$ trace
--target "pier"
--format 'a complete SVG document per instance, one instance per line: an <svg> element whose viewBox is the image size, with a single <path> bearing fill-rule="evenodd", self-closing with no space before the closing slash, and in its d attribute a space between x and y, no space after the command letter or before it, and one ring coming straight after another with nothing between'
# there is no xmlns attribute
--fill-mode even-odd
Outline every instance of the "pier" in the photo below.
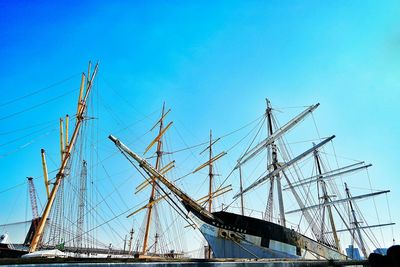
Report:
<svg viewBox="0 0 400 267"><path fill-rule="evenodd" d="M156 259L114 258L60 258L46 259L42 258L28 259L20 258L18 259L0 259L0 265L35 266L52 265L56 264L58 266L68 266L72 265L77 266L111 266L115 267L124 266L136 266L157 267L176 267L180 266L185 267L265 267L295 267L338 266L370 266L367 260L346 260L342 261L312 260L297 260L289 259L285 260L261 259L256 260L252 259L215 259L211 260L199 259L163 259L165 260Z"/></svg>

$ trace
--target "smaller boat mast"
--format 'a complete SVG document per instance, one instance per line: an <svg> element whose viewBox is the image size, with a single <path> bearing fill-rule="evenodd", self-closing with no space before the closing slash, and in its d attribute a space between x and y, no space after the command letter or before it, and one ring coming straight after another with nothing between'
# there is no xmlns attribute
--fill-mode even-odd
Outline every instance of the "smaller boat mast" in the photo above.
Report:
<svg viewBox="0 0 400 267"><path fill-rule="evenodd" d="M155 177L151 182L152 187L147 208L148 209L146 219L146 224L144 237L143 242L142 254L144 255L147 253L147 249L148 241L150 233L150 228L152 217L153 207L156 202L155 196L156 194L156 189L157 185ZM164 129L164 119L166 114L165 111L165 101L163 104L161 118L153 128L159 123L159 132L157 137L150 145L154 144L155 142L157 143L156 158L155 168L158 172L161 166L162 150L162 138L161 138L163 134L167 128ZM150 149L151 145L146 149L146 153ZM156 238L158 235L156 232Z"/></svg>

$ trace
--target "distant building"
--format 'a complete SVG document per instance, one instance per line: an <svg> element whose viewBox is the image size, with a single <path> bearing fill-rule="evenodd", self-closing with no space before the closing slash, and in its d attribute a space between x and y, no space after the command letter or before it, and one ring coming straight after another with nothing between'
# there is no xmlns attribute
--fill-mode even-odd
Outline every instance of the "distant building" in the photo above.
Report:
<svg viewBox="0 0 400 267"><path fill-rule="evenodd" d="M357 260L361 260L364 258L360 256L360 254L359 249L354 247L353 245L349 245L348 248L345 249L346 251L347 256L351 258L352 259Z"/></svg>
<svg viewBox="0 0 400 267"><path fill-rule="evenodd" d="M383 255L387 255L387 248L377 248L372 252Z"/></svg>

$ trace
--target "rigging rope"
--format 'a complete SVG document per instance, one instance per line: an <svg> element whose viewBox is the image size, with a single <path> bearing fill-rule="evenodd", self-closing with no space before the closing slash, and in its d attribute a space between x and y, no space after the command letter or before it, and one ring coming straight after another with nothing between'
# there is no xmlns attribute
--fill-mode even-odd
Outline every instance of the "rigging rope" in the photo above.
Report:
<svg viewBox="0 0 400 267"><path fill-rule="evenodd" d="M26 143L11 151L1 154L0 155L0 159L8 156L18 152L23 149L29 146L39 139L45 136L47 136L51 133L55 131L55 129L52 130L47 132L42 135L39 136L34 139L33 139Z"/></svg>
<svg viewBox="0 0 400 267"><path fill-rule="evenodd" d="M78 90L79 88L78 89L74 89L66 92L62 94L55 97L49 99L40 103L36 104L24 109L14 113L0 117L0 120L4 120L24 113L32 110L39 107L44 105L61 98L69 94Z"/></svg>
<svg viewBox="0 0 400 267"><path fill-rule="evenodd" d="M54 127L53 125L49 125L47 126L42 128L38 130L31 132L28 134L14 139L4 143L0 144L0 147L2 147L16 142L20 140L40 132L49 128Z"/></svg>
<svg viewBox="0 0 400 267"><path fill-rule="evenodd" d="M376 207L376 203L375 198L372 198L372 199L374 203L374 205L376 217L378 220L378 224L381 224L381 222L379 218L380 217L378 213L378 209ZM372 187L371 181L371 177L369 175L368 169L365 169L366 173L367 173L368 181L371 193L373 192ZM381 236L383 243L385 243L385 239L383 235L382 227L379 227L380 233L381 231Z"/></svg>
<svg viewBox="0 0 400 267"><path fill-rule="evenodd" d="M185 211L171 198L170 194L163 189L155 179L155 182L157 186L155 190L157 191L159 188L166 196L166 200L169 199L175 205L171 205L180 216L186 221L190 224L192 224L193 223L189 217L187 216ZM140 170L134 163L124 152L121 148L117 147L121 152L124 156L134 167L143 177L145 179L148 181L150 180L140 171ZM150 177L153 175L149 174L145 169L145 171ZM160 194L161 194L159 191L157 192ZM176 207L177 209L174 208Z"/></svg>
<svg viewBox="0 0 400 267"><path fill-rule="evenodd" d="M13 130L0 133L0 135L5 135L14 134L14 133L29 129L44 125L51 124L49 123L53 123L57 120L50 120L52 121L48 121L44 122L29 126L21 128L20 128Z"/></svg>
<svg viewBox="0 0 400 267"><path fill-rule="evenodd" d="M392 222L392 220L390 208L388 199L387 194L385 194L386 198L387 205L389 217L390 222ZM394 235L394 228L392 224L391 229L391 230L393 241L393 246L395 242Z"/></svg>
<svg viewBox="0 0 400 267"><path fill-rule="evenodd" d="M22 183L15 185L1 191L0 190L0 194L7 192L21 186L26 184L26 182L22 182Z"/></svg>
<svg viewBox="0 0 400 267"><path fill-rule="evenodd" d="M52 88L56 86L66 82L79 75L81 73L78 73L59 81L54 83L50 85L35 91L23 96L18 97L12 100L10 100L1 104L0 103L0 107L2 107L16 102L34 95Z"/></svg>

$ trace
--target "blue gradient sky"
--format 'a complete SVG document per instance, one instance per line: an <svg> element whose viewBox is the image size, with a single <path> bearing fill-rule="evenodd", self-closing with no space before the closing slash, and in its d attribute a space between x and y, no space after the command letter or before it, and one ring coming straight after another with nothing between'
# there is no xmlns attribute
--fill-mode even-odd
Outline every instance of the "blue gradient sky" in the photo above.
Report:
<svg viewBox="0 0 400 267"><path fill-rule="evenodd" d="M399 103L400 99L400 3L396 1L127 1L0 1L0 79L1 83L0 120L1 145L0 149L1 189L25 182L25 176L41 176L39 148L45 147L53 158L57 158L57 118L75 110L76 92L47 104L8 118L2 118L59 95L79 85L79 73L86 70L88 60L100 60L99 97L120 119L136 121L159 109L164 99L172 109L177 126L190 133L189 143L204 140L210 127L217 133L225 133L255 118L264 110L266 96L277 106L302 106L320 102L321 106L315 115L325 135L337 134L336 146L341 155L374 163L371 173L375 187L392 189L391 201L398 204L400 197L398 168L400 145ZM12 104L7 102L72 76L67 82ZM112 119L104 119L101 138L106 139L107 134L124 127L123 122L119 125ZM38 133L30 129L6 134L27 126L48 122L48 128ZM18 202L11 196L0 195L1 206L9 207ZM9 218L0 215L0 222L23 219L22 214ZM400 223L398 210L392 206L393 221ZM43 194L43 186L38 182L39 191Z"/></svg>

